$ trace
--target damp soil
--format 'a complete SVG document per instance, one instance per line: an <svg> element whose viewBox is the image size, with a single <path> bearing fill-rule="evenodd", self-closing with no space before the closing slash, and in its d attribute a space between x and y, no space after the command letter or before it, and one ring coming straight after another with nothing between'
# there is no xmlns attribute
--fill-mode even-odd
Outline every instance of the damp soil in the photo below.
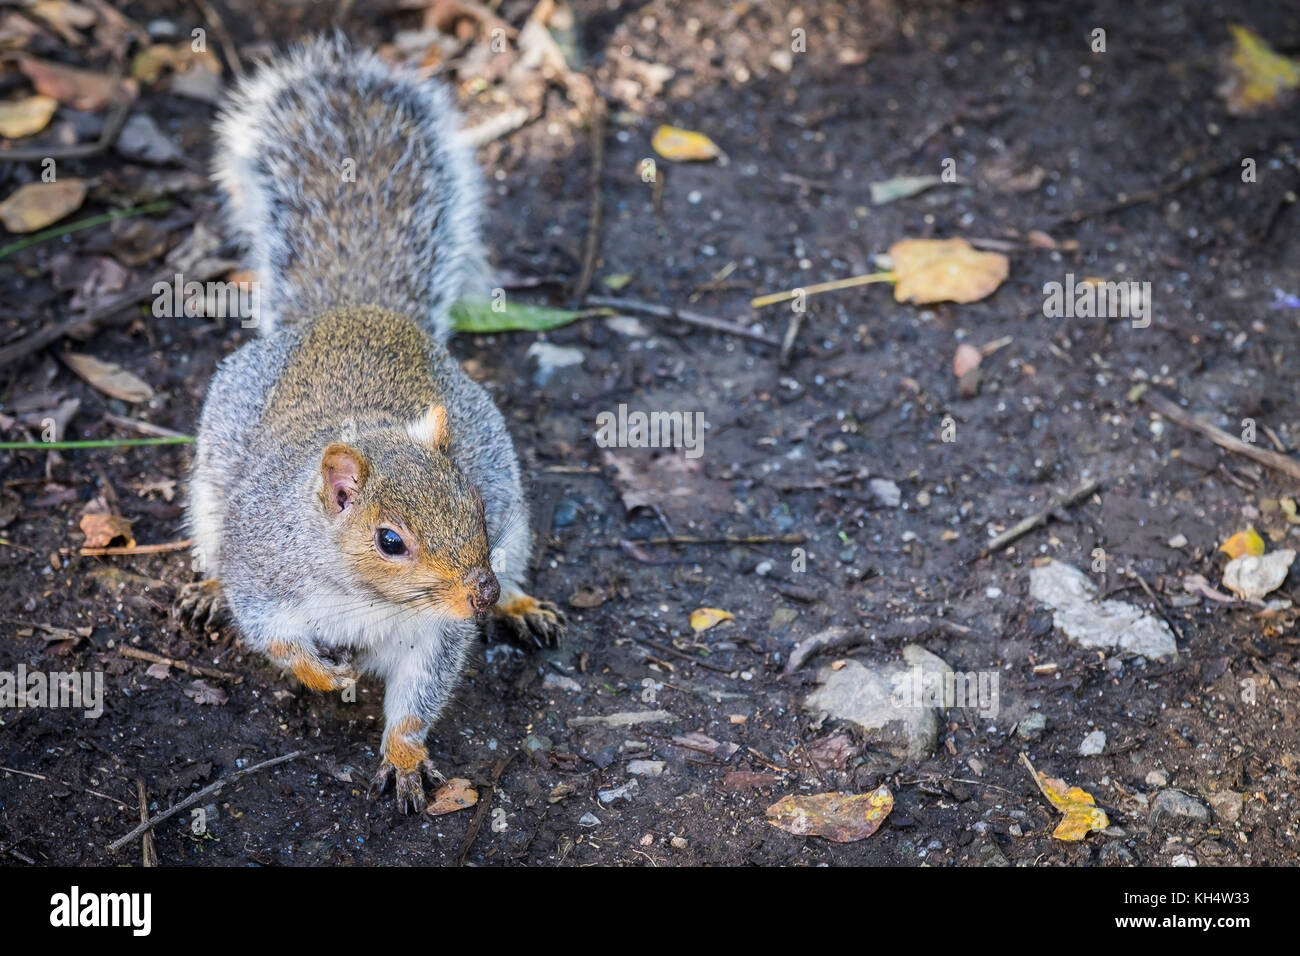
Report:
<svg viewBox="0 0 1300 956"><path fill-rule="evenodd" d="M811 297L786 363L773 346L664 319L588 320L539 337L582 354L582 364L539 376L531 333L456 337L451 348L504 409L529 481L535 530L533 591L565 607L569 630L556 651L482 645L430 740L431 757L490 803L471 842L475 808L436 817L402 817L390 797L367 799L382 723L382 686L363 679L355 703L308 691L242 646L229 624L196 631L171 617L172 600L193 575L186 554L80 557L80 510L111 487L141 543L180 539L187 446L0 456L9 521L0 533L0 665L104 673L103 716L56 709L5 709L0 721L0 851L10 865L138 863L139 842L114 855L106 846L138 822L137 779L155 813L246 766L299 750L304 756L235 781L155 832L161 864L771 865L1294 865L1300 766L1300 642L1289 615L1184 598L1184 576L1222 577L1221 540L1252 523L1275 549L1298 537L1275 502L1300 492L1296 482L1156 416L1132 392L1145 384L1237 434L1244 418L1269 426L1284 449L1300 444L1300 310L1273 307L1276 289L1300 294L1295 112L1229 117L1217 92L1229 13L1292 55L1300 48L1300 15L1278 4L804 2L799 9L701 2L579 3L580 52L600 74L611 103L600 189L603 212L595 288L604 294L685 307L785 336L789 309L749 310L750 296L865 272L897 238L963 236L1005 244L1011 278L984 302L926 307L900 304L880 285ZM550 90L543 118L485 147L492 260L504 275L544 280L509 294L559 305L580 270L591 207L591 144L560 89ZM191 435L210 374L252 331L202 317L155 321L145 313L71 344L142 375L157 395L132 407L90 389L48 351L1 370L5 405L48 390L80 400L73 437L120 435L103 415L130 415ZM139 103L183 148L195 183L166 215L33 247L0 262L6 341L68 314L69 289L89 258L130 250L141 278L199 223L217 227L215 194L201 172L210 148L210 108L149 89ZM919 644L957 670L998 675L997 714L948 708L929 756L899 759L855 725L804 708L823 668L853 659L871 668L896 662L907 644ZM1074 646L1028 592L1031 567L1049 556L1089 572L1101 592L1165 618L1178 638L1176 662ZM895 808L874 836L844 845L775 829L764 811L784 794L874 790L890 788ZM1043 286L1068 274L1151 282L1152 322L1045 316ZM619 407L704 413L702 455L596 446L596 417ZM331 27L332 4L225 2L226 21L242 49ZM1020 761L1022 751L1041 770L1093 793L1112 826L1077 843L1052 839L1057 820ZM723 162L658 165L656 186L640 174L660 122L708 133L727 153ZM1101 489L996 554L974 558L983 543L1091 477ZM157 172L100 157L66 162L122 204ZM887 205L872 205L869 185L900 174L938 173L951 158L960 181ZM414 16L359 4L339 22L359 43L382 43ZM1202 821L1152 817L1153 777L1215 809ZM960 394L951 363L957 345L1010 341L984 360L977 394ZM204 679L225 702L204 702L189 674L122 655L132 647L225 674ZM854 639L785 673L793 647L832 626ZM193 4L128 3L132 18L198 26ZM570 726L575 718L660 709L670 716L630 727ZM700 606L730 610L736 620L696 633L687 619ZM643 97L642 63L673 68L659 92ZM1080 743L1096 729L1107 737L1102 753L1081 757ZM1047 718L1034 740L1015 731L1031 711ZM784 59L794 27L806 29L807 51ZM1182 175L1186 188L1122 204ZM711 751L679 742L694 731L725 745ZM6 194L32 173L0 166ZM1257 182L1242 182L1237 157L1257 159ZM1243 795L1239 816L1219 809L1223 791ZM872 489L873 478L897 484L897 505ZM1094 27L1108 30L1106 54L1088 48ZM836 733L850 745L815 766ZM667 535L705 543L647 544Z"/></svg>

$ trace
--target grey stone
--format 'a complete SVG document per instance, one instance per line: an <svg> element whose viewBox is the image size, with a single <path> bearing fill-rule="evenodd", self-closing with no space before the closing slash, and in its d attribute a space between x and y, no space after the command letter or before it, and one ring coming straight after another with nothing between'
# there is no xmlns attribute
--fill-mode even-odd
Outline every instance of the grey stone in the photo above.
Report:
<svg viewBox="0 0 1300 956"><path fill-rule="evenodd" d="M1244 798L1243 794L1231 791L1219 791L1209 795L1209 802L1217 818L1226 823L1235 823L1240 817L1244 803Z"/></svg>
<svg viewBox="0 0 1300 956"><path fill-rule="evenodd" d="M1093 756L1103 754L1106 744L1106 736L1104 732L1100 730L1094 730L1085 737L1081 743L1078 750L1079 755L1084 756Z"/></svg>
<svg viewBox="0 0 1300 956"><path fill-rule="evenodd" d="M1149 820L1153 826L1165 820L1175 825L1204 824L1209 821L1209 809L1200 801L1189 795L1173 789L1165 789L1158 794L1152 803Z"/></svg>
<svg viewBox="0 0 1300 956"><path fill-rule="evenodd" d="M664 761L638 759L630 761L627 766L628 772L634 775L657 777L663 774L666 765Z"/></svg>
<svg viewBox="0 0 1300 956"><path fill-rule="evenodd" d="M907 687L914 668L918 667L927 673L952 673L946 662L915 644L903 648L904 662L867 667L852 659L837 671L826 665L819 674L822 685L805 699L804 707L813 712L824 712L836 718L856 724L865 734L868 744L889 753L900 760L921 761L933 753L939 733L938 709L913 702L895 691Z"/></svg>
<svg viewBox="0 0 1300 956"><path fill-rule="evenodd" d="M1035 711L1028 714L1019 721L1016 726L1016 735L1024 740L1030 741L1038 739L1046 730L1047 722L1046 716L1040 712Z"/></svg>
<svg viewBox="0 0 1300 956"><path fill-rule="evenodd" d="M1044 565L1030 569L1030 597L1054 610L1053 623L1073 642L1087 648L1118 649L1137 656L1160 660L1177 658L1177 647L1173 633L1164 621L1142 611L1139 607L1116 600L1097 600L1097 587L1083 572L1063 562L1051 561Z"/></svg>

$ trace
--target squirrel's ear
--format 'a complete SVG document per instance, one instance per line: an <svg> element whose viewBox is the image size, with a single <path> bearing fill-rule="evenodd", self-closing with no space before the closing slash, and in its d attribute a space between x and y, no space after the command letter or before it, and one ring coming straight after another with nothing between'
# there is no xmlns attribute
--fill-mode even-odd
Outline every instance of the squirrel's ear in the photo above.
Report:
<svg viewBox="0 0 1300 956"><path fill-rule="evenodd" d="M368 467L364 458L358 451L343 443L332 443L325 450L322 457L321 468L323 483L321 495L327 514L340 515L352 506L368 475Z"/></svg>
<svg viewBox="0 0 1300 956"><path fill-rule="evenodd" d="M407 432L412 438L434 449L444 450L449 442L449 432L447 411L445 405L433 404L423 418L407 426Z"/></svg>

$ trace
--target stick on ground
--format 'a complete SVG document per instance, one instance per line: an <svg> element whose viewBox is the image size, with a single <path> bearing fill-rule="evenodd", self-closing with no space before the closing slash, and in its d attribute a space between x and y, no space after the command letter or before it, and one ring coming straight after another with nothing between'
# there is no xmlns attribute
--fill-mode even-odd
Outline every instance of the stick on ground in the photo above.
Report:
<svg viewBox="0 0 1300 956"><path fill-rule="evenodd" d="M1163 395L1148 389L1140 399L1165 418L1187 429L1198 432L1223 448L1250 458L1268 467L1281 472L1294 479L1300 480L1300 461L1290 456L1271 451L1243 441L1211 424L1200 419Z"/></svg>
<svg viewBox="0 0 1300 956"><path fill-rule="evenodd" d="M108 845L108 851L115 853L146 831L152 829L158 824L219 791L241 777L293 760L308 752L301 750L268 760L238 771L192 794L167 810L143 822L127 834Z"/></svg>
<svg viewBox="0 0 1300 956"><path fill-rule="evenodd" d="M965 563L973 563L1011 544L1029 532L1046 523L1051 514L1059 509L1070 507L1092 495L1100 486L1100 481L1093 480L1086 483L1067 495L1052 499L1046 507L1026 518L998 536L982 548Z"/></svg>

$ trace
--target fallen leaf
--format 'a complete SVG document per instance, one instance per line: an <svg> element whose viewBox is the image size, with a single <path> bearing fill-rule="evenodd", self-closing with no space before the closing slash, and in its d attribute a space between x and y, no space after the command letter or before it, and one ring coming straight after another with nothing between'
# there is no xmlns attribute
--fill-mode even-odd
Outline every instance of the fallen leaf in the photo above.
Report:
<svg viewBox="0 0 1300 956"><path fill-rule="evenodd" d="M692 612L689 619L691 628L697 632L707 630L724 621L735 620L734 615L724 610L713 608L699 608Z"/></svg>
<svg viewBox="0 0 1300 956"><path fill-rule="evenodd" d="M1027 757L1022 752L1021 759L1034 775L1037 784L1044 795L1053 806L1065 815L1053 832L1053 837L1065 841L1078 841L1084 839L1089 832L1103 830L1110 826L1106 812L1096 806L1094 797L1077 786L1069 786L1061 779L1048 777L1045 773L1035 770Z"/></svg>
<svg viewBox="0 0 1300 956"><path fill-rule="evenodd" d="M38 94L0 104L0 136L13 139L34 135L46 127L58 107L58 101L50 96Z"/></svg>
<svg viewBox="0 0 1300 956"><path fill-rule="evenodd" d="M1265 543L1252 526L1231 536L1220 546L1219 550L1227 553L1230 558L1235 559L1248 555L1259 556L1265 553Z"/></svg>
<svg viewBox="0 0 1300 956"><path fill-rule="evenodd" d="M115 364L103 361L87 354L75 353L64 353L61 357L71 370L93 387L111 397L134 403L146 401L153 397L154 392L146 382Z"/></svg>
<svg viewBox="0 0 1300 956"><path fill-rule="evenodd" d="M713 159L721 155L721 150L709 137L700 133L664 125L656 129L651 142L652 148L662 157L676 161L703 161Z"/></svg>
<svg viewBox="0 0 1300 956"><path fill-rule="evenodd" d="M10 233L29 233L42 229L63 218L80 207L84 201L87 193L86 181L78 178L66 178L51 182L33 182L20 187L0 204L0 221Z"/></svg>
<svg viewBox="0 0 1300 956"><path fill-rule="evenodd" d="M607 593L601 588L580 588L568 597L568 604L573 607L584 609L599 607L607 600Z"/></svg>
<svg viewBox="0 0 1300 956"><path fill-rule="evenodd" d="M28 55L18 58L18 67L31 81L37 92L51 97L72 108L91 112L98 111L108 103L134 100L139 86L130 78L119 81L109 75L43 61Z"/></svg>
<svg viewBox="0 0 1300 956"><path fill-rule="evenodd" d="M980 349L968 343L962 343L956 350L953 360L953 371L956 377L960 379L968 373L979 368L983 356Z"/></svg>
<svg viewBox="0 0 1300 956"><path fill-rule="evenodd" d="M30 12L53 28L69 43L75 45L80 43L82 38L76 31L80 29L88 29L96 23L98 18L94 10L69 0L40 0L29 7Z"/></svg>
<svg viewBox="0 0 1300 956"><path fill-rule="evenodd" d="M222 689L213 686L202 680L195 680L188 687L183 689L183 693L200 705L213 705L217 706L224 705L228 700L228 696Z"/></svg>
<svg viewBox="0 0 1300 956"><path fill-rule="evenodd" d="M965 239L954 238L949 240L909 239L898 241L888 251L897 279L894 292L896 301L926 304L948 301L963 303L978 301L993 293L1009 275L1009 259L1000 253L976 251Z"/></svg>
<svg viewBox="0 0 1300 956"><path fill-rule="evenodd" d="M161 680L169 678L170 674L170 665L165 662L158 662L151 665L146 671L146 676L154 679Z"/></svg>
<svg viewBox="0 0 1300 956"><path fill-rule="evenodd" d="M1297 505L1294 499L1286 497L1279 500L1279 505L1287 520L1288 524L1300 524L1300 514L1297 513Z"/></svg>
<svg viewBox="0 0 1300 956"><path fill-rule="evenodd" d="M620 291L628 285L633 277L628 273L617 273L606 276L601 280L605 286L613 291Z"/></svg>
<svg viewBox="0 0 1300 956"><path fill-rule="evenodd" d="M1300 85L1300 63L1275 53L1263 39L1249 29L1236 24L1229 24L1229 30L1233 39L1233 47L1228 63L1228 76L1218 91L1224 98L1229 113L1239 115L1250 114L1277 105L1284 94Z"/></svg>
<svg viewBox="0 0 1300 956"><path fill-rule="evenodd" d="M844 843L862 840L874 834L892 809L894 801L890 790L883 785L870 794L857 795L837 792L808 795L793 795L785 797L768 807L766 813L768 822L784 831L801 836L819 836L834 842Z"/></svg>
<svg viewBox="0 0 1300 956"><path fill-rule="evenodd" d="M885 181L870 183L870 187L872 205L882 205L919 194L941 183L942 178L932 175L920 175L918 176L899 176Z"/></svg>
<svg viewBox="0 0 1300 956"><path fill-rule="evenodd" d="M461 810L475 805L478 800L478 795L467 778L454 778L449 780L436 791L426 811L430 815L437 816Z"/></svg>
<svg viewBox="0 0 1300 956"><path fill-rule="evenodd" d="M1291 549L1282 549L1263 556L1248 554L1235 558L1225 566L1223 574L1223 585L1245 600L1258 601L1282 585L1296 556L1296 552Z"/></svg>
<svg viewBox="0 0 1300 956"><path fill-rule="evenodd" d="M845 769L848 760L856 750L852 737L846 733L837 733L818 740L808 745L808 752L816 766L824 771Z"/></svg>
<svg viewBox="0 0 1300 956"><path fill-rule="evenodd" d="M585 316L593 314L592 310L579 311L542 306L501 302L499 309L496 302L460 301L453 305L450 312L453 329L458 332L485 334L507 331L544 331L565 325Z"/></svg>
<svg viewBox="0 0 1300 956"><path fill-rule="evenodd" d="M108 547L117 539L124 539L126 547L134 547L136 543L131 533L132 520L119 515L103 512L84 513L80 520L80 529L86 536L85 547L93 548Z"/></svg>

